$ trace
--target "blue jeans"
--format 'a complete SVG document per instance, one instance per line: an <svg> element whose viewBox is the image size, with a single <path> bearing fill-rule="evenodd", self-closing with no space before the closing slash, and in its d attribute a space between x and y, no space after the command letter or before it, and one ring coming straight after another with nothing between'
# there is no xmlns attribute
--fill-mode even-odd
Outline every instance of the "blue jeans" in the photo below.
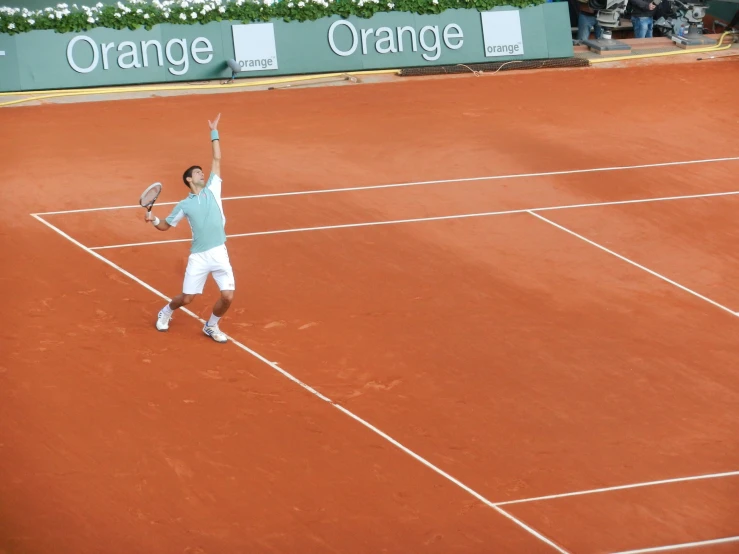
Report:
<svg viewBox="0 0 739 554"><path fill-rule="evenodd" d="M636 38L653 38L653 17L632 17L631 20L633 26L634 36Z"/></svg>
<svg viewBox="0 0 739 554"><path fill-rule="evenodd" d="M595 28L595 35L596 39L600 39L604 30L597 24L595 15L580 13L578 15L578 23L577 40L582 41L588 39L592 28Z"/></svg>

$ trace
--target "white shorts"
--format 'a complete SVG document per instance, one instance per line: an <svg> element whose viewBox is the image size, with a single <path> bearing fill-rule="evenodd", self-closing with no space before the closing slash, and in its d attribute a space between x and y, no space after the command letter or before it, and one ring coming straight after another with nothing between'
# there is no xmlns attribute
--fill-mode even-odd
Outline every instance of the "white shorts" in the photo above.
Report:
<svg viewBox="0 0 739 554"><path fill-rule="evenodd" d="M184 278L183 289L183 294L202 294L208 274L212 274L220 290L235 290L235 279L225 244L200 253L190 254Z"/></svg>

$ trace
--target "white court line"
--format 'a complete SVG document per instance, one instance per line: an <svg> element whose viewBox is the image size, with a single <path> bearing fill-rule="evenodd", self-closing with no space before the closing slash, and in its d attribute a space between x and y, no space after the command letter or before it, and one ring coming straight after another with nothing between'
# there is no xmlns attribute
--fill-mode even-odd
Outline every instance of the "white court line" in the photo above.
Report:
<svg viewBox="0 0 739 554"><path fill-rule="evenodd" d="M501 506L550 500L585 495L615 491L660 485L686 482L700 480L739 476L739 471L732 471L723 473L709 474L669 479L616 486L585 490L573 492L536 497L527 498L516 500L500 502L495 502L496 506Z"/></svg>
<svg viewBox="0 0 739 554"><path fill-rule="evenodd" d="M613 554L643 554L655 552L661 552L670 551L687 548L707 546L711 545L724 544L734 542L739 542L739 536L703 541L663 546L618 552Z"/></svg>
<svg viewBox="0 0 739 554"><path fill-rule="evenodd" d="M562 210L569 209L644 203L673 200L703 198L736 195L739 191L732 191L728 192L711 193L617 201L543 207L537 208L483 212L430 217L345 224L299 228L285 229L226 235L229 238L244 237L327 230L410 223L484 217L546 211ZM191 242L192 238L165 240L91 247L92 250L96 250L186 242ZM45 215L43 214L31 214L35 215Z"/></svg>
<svg viewBox="0 0 739 554"><path fill-rule="evenodd" d="M338 410L389 442L396 447L463 490L478 500L513 522L532 535L562 554L571 554L555 543L493 503L482 495L461 482L360 417L314 389L264 357L231 337L229 337L231 343L248 353L295 383L313 395L328 403ZM148 284L101 255L95 252L34 213L33 217L54 231L74 244L142 286L167 302L172 301L167 296ZM185 308L179 309L205 325L205 320L201 319L193 312Z"/></svg>
<svg viewBox="0 0 739 554"><path fill-rule="evenodd" d="M623 166L606 167L533 173L514 174L425 181L339 188L298 191L227 197L222 200L235 200L252 199L321 194L405 187L452 183L540 177L627 170L709 163L739 160L739 157L732 157L705 159ZM139 204L119 206L77 209L38 213L35 215L56 215L70 213L92 212L99 211L138 208L142 208ZM156 206L173 205L179 202L158 202Z"/></svg>
<svg viewBox="0 0 739 554"><path fill-rule="evenodd" d="M651 274L668 283L677 287L686 292L727 312L735 317L739 317L738 313L670 279L617 253L575 232L544 217L533 211L528 211L531 215L596 247L636 267Z"/></svg>

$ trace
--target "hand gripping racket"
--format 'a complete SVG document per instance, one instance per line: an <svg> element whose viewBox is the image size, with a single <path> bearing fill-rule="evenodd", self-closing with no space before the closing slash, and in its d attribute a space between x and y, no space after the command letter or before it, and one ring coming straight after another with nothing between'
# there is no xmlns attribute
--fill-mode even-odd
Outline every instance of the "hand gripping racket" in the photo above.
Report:
<svg viewBox="0 0 739 554"><path fill-rule="evenodd" d="M146 188L146 190L142 194L140 198L140 205L145 208L150 212L160 193L162 189L161 183L157 182Z"/></svg>

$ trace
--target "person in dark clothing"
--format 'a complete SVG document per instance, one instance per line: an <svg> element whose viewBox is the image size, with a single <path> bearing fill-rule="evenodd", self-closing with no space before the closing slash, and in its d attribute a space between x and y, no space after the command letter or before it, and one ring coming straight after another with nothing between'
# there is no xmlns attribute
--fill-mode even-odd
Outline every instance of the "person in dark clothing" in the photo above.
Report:
<svg viewBox="0 0 739 554"><path fill-rule="evenodd" d="M603 33L603 29L598 23L596 19L596 12L589 4L589 0L577 0L578 7L577 40L581 42L589 38L592 29L595 31L595 38L600 39Z"/></svg>
<svg viewBox="0 0 739 554"><path fill-rule="evenodd" d="M630 0L631 12L631 19L635 38L653 38L653 20L657 5L651 0Z"/></svg>
<svg viewBox="0 0 739 554"><path fill-rule="evenodd" d="M738 30L739 24L739 10L737 10L737 11L725 30Z"/></svg>
<svg viewBox="0 0 739 554"><path fill-rule="evenodd" d="M577 22L577 40L581 42L590 38L590 33L591 29L595 31L595 38L598 39L603 36L603 28L597 23L595 10L590 5L589 0L577 0L578 7Z"/></svg>

